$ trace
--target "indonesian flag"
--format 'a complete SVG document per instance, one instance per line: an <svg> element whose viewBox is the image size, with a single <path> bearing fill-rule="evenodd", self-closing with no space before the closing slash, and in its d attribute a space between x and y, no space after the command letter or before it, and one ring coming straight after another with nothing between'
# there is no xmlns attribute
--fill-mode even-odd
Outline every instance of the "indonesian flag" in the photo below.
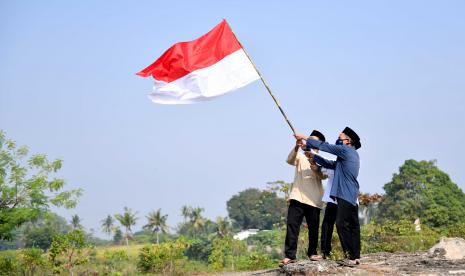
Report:
<svg viewBox="0 0 465 276"><path fill-rule="evenodd" d="M208 100L220 96L244 86L260 78L256 70L229 26L225 20L206 34L192 41L176 43L151 65L136 74L143 77L153 76L155 82L152 93L148 96L154 103L167 104L188 104Z"/></svg>

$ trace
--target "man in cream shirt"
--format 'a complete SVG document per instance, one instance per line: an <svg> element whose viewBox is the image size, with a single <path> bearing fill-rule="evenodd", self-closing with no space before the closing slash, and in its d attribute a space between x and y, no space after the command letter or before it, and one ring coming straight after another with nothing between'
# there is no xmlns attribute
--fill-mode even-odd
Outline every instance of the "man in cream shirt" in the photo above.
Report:
<svg viewBox="0 0 465 276"><path fill-rule="evenodd" d="M296 145L288 156L287 163L296 167L295 172L295 176L289 198L289 203L287 219L287 229L285 243L285 257L280 264L284 265L296 261L297 243L301 224L305 216L308 227L309 246L307 252L307 256L313 260L318 260L322 257L317 255L318 235L320 211L323 206L322 197L324 191L322 185L323 174L319 171L318 166L310 161L303 153L299 152L299 148L305 147L305 143L301 140L297 140ZM321 132L314 130L308 138L318 140L325 142L325 137Z"/></svg>

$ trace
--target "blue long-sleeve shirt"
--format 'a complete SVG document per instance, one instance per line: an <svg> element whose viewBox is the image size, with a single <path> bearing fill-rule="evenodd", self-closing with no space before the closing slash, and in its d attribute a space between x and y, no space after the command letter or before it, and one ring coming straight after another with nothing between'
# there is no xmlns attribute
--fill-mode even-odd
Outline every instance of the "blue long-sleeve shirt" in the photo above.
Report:
<svg viewBox="0 0 465 276"><path fill-rule="evenodd" d="M333 145L325 142L309 139L307 141L307 148L316 148L322 151L330 153L337 156L336 161L328 160L315 154L314 161L323 167L335 170L334 171L334 176L333 183L330 194L330 197L335 198L339 198L347 201L354 205L357 205L357 200L359 192L359 184L357 180L360 166L360 161L358 153L354 147L345 145Z"/></svg>

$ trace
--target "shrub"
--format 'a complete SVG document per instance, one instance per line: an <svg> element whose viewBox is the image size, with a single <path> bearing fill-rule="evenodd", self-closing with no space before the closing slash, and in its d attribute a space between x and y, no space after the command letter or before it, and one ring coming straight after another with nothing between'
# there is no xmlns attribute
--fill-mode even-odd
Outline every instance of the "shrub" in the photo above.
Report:
<svg viewBox="0 0 465 276"><path fill-rule="evenodd" d="M256 252L250 252L249 254L243 255L238 258L237 265L237 270L257 270L262 269L271 268L276 266L276 262L274 261L273 260L269 254L265 254Z"/></svg>
<svg viewBox="0 0 465 276"><path fill-rule="evenodd" d="M199 238L201 239L196 239L191 241L190 246L186 249L185 254L188 258L190 260L195 260L207 262L210 255L212 251L212 245L211 241L206 238Z"/></svg>
<svg viewBox="0 0 465 276"><path fill-rule="evenodd" d="M444 232L446 233L443 233L449 237L460 237L465 239L465 223L457 223L459 224L454 224L450 226L447 227Z"/></svg>
<svg viewBox="0 0 465 276"><path fill-rule="evenodd" d="M242 255L247 252L246 243L243 241L235 240L230 236L226 236L222 238L215 238L212 242L212 251L208 259L209 265L210 268L215 271L219 271L225 268L227 268L233 271L236 270L238 257Z"/></svg>
<svg viewBox="0 0 465 276"><path fill-rule="evenodd" d="M130 260L125 250L114 250L112 251L105 251L104 254L105 259L109 260L110 261L118 262Z"/></svg>
<svg viewBox="0 0 465 276"><path fill-rule="evenodd" d="M55 236L52 242L49 252L49 259L55 273L59 273L65 270L72 270L76 266L78 266L88 262L92 247L87 244L85 240L85 233L81 230L74 230L66 234L63 234Z"/></svg>
<svg viewBox="0 0 465 276"><path fill-rule="evenodd" d="M165 273L174 274L179 273L182 269L185 263L186 257L184 256L184 252L189 245L186 239L180 238L175 241L145 246L139 251L138 262L138 269L142 272L146 272Z"/></svg>
<svg viewBox="0 0 465 276"><path fill-rule="evenodd" d="M43 252L41 249L35 248L29 248L21 251L20 255L19 253L19 258L23 267L24 273L26 275L35 275L37 274L37 270L42 268L46 266L46 261L42 256Z"/></svg>
<svg viewBox="0 0 465 276"><path fill-rule="evenodd" d="M129 260L129 257L125 250L111 250L113 251L106 250L103 254L103 262L104 266L105 274L113 274L117 273L122 270L123 270Z"/></svg>
<svg viewBox="0 0 465 276"><path fill-rule="evenodd" d="M274 230L264 231L260 231L258 234L250 236L247 240L247 244L250 246L253 246L255 252L271 255L268 257L276 261L282 258L285 238L286 232L286 227L280 227Z"/></svg>
<svg viewBox="0 0 465 276"><path fill-rule="evenodd" d="M422 225L422 231L415 231L415 227L412 222L405 220L400 220L398 221L384 221L381 223L374 223L372 222L362 227L361 240L362 238L362 253L387 252L395 252L399 251L410 252L428 249L437 242L439 235L437 232L425 225Z"/></svg>
<svg viewBox="0 0 465 276"><path fill-rule="evenodd" d="M0 257L0 276L20 275L19 268L19 264L16 257L16 253L9 251L5 252L1 252Z"/></svg>

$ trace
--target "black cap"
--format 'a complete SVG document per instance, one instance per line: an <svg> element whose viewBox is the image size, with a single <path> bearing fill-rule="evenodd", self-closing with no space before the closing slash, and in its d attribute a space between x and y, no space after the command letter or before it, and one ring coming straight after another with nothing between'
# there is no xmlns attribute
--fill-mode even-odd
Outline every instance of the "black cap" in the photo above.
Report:
<svg viewBox="0 0 465 276"><path fill-rule="evenodd" d="M311 136L315 136L319 138L319 140L325 142L325 136L320 132L316 130L313 130L310 135Z"/></svg>
<svg viewBox="0 0 465 276"><path fill-rule="evenodd" d="M357 150L358 149L361 147L360 138L355 131L348 127L346 127L342 132L351 138L354 146Z"/></svg>

